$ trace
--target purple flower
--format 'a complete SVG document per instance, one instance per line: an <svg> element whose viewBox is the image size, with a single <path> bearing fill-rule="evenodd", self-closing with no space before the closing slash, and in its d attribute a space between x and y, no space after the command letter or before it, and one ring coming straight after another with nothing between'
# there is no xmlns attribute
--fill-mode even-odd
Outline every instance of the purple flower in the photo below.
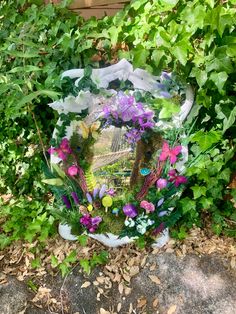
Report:
<svg viewBox="0 0 236 314"><path fill-rule="evenodd" d="M82 215L84 216L80 218L80 222L88 231L92 233L96 231L98 227L102 220L102 218L98 216L94 217L92 217L88 214L84 215Z"/></svg>
<svg viewBox="0 0 236 314"><path fill-rule="evenodd" d="M165 229L165 225L163 221L157 228L153 230L153 235L156 236L160 233Z"/></svg>
<svg viewBox="0 0 236 314"><path fill-rule="evenodd" d="M71 207L71 204L67 196L66 195L62 195L62 200L64 204L65 204L68 209L72 208Z"/></svg>
<svg viewBox="0 0 236 314"><path fill-rule="evenodd" d="M76 192L71 192L71 195L74 201L74 202L76 205L79 204L79 200L78 196Z"/></svg>
<svg viewBox="0 0 236 314"><path fill-rule="evenodd" d="M87 199L90 204L94 203L93 202L92 195L91 197L90 193L87 192L86 195Z"/></svg>
<svg viewBox="0 0 236 314"><path fill-rule="evenodd" d="M99 192L99 198L101 199L104 195L107 189L107 186L104 184L103 184Z"/></svg>
<svg viewBox="0 0 236 314"><path fill-rule="evenodd" d="M164 198L162 198L157 202L156 206L159 207L164 203Z"/></svg>
<svg viewBox="0 0 236 314"><path fill-rule="evenodd" d="M165 98L170 98L173 96L169 95L171 94L165 91L161 91L160 94L162 96Z"/></svg>
<svg viewBox="0 0 236 314"><path fill-rule="evenodd" d="M49 148L48 151L49 154L56 154L60 159L65 160L66 160L67 156L72 153L72 149L70 148L68 139L67 138L63 138L58 148Z"/></svg>
<svg viewBox="0 0 236 314"><path fill-rule="evenodd" d="M182 184L188 183L187 182L187 178L184 176L178 175L175 169L173 169L169 171L168 174L170 177L169 181L172 182L174 182L174 185L177 187Z"/></svg>
<svg viewBox="0 0 236 314"><path fill-rule="evenodd" d="M130 218L133 218L137 216L138 214L136 207L132 204L127 204L123 207L123 211L126 216Z"/></svg>
<svg viewBox="0 0 236 314"><path fill-rule="evenodd" d="M114 195L115 197L116 192L113 188L109 188L111 189L107 190L106 194L107 194L113 197Z"/></svg>
<svg viewBox="0 0 236 314"><path fill-rule="evenodd" d="M136 129L131 129L130 131L126 132L125 136L127 140L127 141L129 144L133 144L137 142L141 139L141 135L145 132L144 131Z"/></svg>
<svg viewBox="0 0 236 314"><path fill-rule="evenodd" d="M161 179L158 179L156 183L156 187L160 189L160 190L166 187L168 183L169 182L165 179L163 178L159 178Z"/></svg>
<svg viewBox="0 0 236 314"><path fill-rule="evenodd" d="M163 71L161 76L165 79L167 80L171 80L171 75L168 73L164 71Z"/></svg>
<svg viewBox="0 0 236 314"><path fill-rule="evenodd" d="M99 192L99 188L94 188L93 193L93 198L95 199Z"/></svg>

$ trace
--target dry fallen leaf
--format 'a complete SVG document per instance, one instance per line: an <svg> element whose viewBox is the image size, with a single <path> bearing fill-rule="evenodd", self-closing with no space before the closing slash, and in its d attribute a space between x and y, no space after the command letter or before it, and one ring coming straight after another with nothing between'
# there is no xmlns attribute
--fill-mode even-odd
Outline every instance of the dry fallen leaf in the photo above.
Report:
<svg viewBox="0 0 236 314"><path fill-rule="evenodd" d="M231 259L230 266L231 264L231 268L236 268L236 258L234 257Z"/></svg>
<svg viewBox="0 0 236 314"><path fill-rule="evenodd" d="M158 298L154 299L152 304L155 309L158 305L159 303L159 302Z"/></svg>
<svg viewBox="0 0 236 314"><path fill-rule="evenodd" d="M145 306L147 302L148 301L144 298L142 298L138 300L137 308L141 308Z"/></svg>
<svg viewBox="0 0 236 314"><path fill-rule="evenodd" d="M88 281L84 282L81 286L81 288L86 288L90 286L92 284Z"/></svg>
<svg viewBox="0 0 236 314"><path fill-rule="evenodd" d="M124 287L122 283L121 282L118 286L119 293L122 294L124 289Z"/></svg>
<svg viewBox="0 0 236 314"><path fill-rule="evenodd" d="M121 309L122 306L121 303L118 303L117 308L117 312L119 313Z"/></svg>
<svg viewBox="0 0 236 314"><path fill-rule="evenodd" d="M106 309L101 308L100 310L100 314L110 314L110 312L105 310Z"/></svg>
<svg viewBox="0 0 236 314"><path fill-rule="evenodd" d="M167 314L174 314L177 308L177 305L170 305L172 306L168 309Z"/></svg>
<svg viewBox="0 0 236 314"><path fill-rule="evenodd" d="M159 278L157 276L153 275L149 275L149 277L151 280L153 282L158 285L162 283L161 282Z"/></svg>

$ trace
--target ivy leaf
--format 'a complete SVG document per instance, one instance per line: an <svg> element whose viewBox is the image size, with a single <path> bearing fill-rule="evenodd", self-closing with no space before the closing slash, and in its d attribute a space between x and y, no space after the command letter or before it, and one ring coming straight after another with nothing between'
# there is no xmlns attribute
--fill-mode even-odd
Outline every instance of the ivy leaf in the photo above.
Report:
<svg viewBox="0 0 236 314"><path fill-rule="evenodd" d="M175 47L171 47L170 52L178 59L181 64L185 66L187 62L188 56L189 44L187 40L188 39L184 39L178 42L178 43L173 46Z"/></svg>
<svg viewBox="0 0 236 314"><path fill-rule="evenodd" d="M181 200L180 201L181 206L182 208L183 214L185 214L196 209L196 202L188 197L186 197Z"/></svg>
<svg viewBox="0 0 236 314"><path fill-rule="evenodd" d="M213 203L213 198L211 197L201 197L200 202L202 205L203 209L209 209Z"/></svg>
<svg viewBox="0 0 236 314"><path fill-rule="evenodd" d="M80 262L80 266L83 268L84 272L85 272L89 275L91 271L91 268L90 263L88 259L81 259Z"/></svg>
<svg viewBox="0 0 236 314"><path fill-rule="evenodd" d="M206 192L207 190L205 186L202 186L196 185L190 188L192 189L194 195L194 199L196 199L203 195L206 196Z"/></svg>
<svg viewBox="0 0 236 314"><path fill-rule="evenodd" d="M221 136L220 132L219 132L212 130L208 132L207 131L199 130L198 132L194 134L190 140L190 142L197 142L202 150L204 151L211 147L214 144L220 141L221 137Z"/></svg>
<svg viewBox="0 0 236 314"><path fill-rule="evenodd" d="M230 179L231 172L229 168L224 169L222 172L221 171L217 178L220 180L222 180L228 183Z"/></svg>
<svg viewBox="0 0 236 314"><path fill-rule="evenodd" d="M140 45L139 45L134 49L132 50L133 54L133 65L136 67L141 67L146 65L147 58L149 55L149 51Z"/></svg>
<svg viewBox="0 0 236 314"><path fill-rule="evenodd" d="M195 77L198 84L200 88L206 83L208 76L207 77L207 72L195 67L196 68L193 68L190 74L190 77Z"/></svg>
<svg viewBox="0 0 236 314"><path fill-rule="evenodd" d="M215 72L211 73L210 78L215 84L217 87L220 93L222 94L224 85L228 77L228 74L224 71L222 72L218 72L220 73Z"/></svg>

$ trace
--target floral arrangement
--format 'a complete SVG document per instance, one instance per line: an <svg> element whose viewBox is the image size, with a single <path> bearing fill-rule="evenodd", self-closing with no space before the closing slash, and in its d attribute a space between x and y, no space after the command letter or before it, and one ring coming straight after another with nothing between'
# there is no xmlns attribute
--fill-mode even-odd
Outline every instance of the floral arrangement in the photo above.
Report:
<svg viewBox="0 0 236 314"><path fill-rule="evenodd" d="M145 235L156 236L172 223L175 217L173 209L187 182L187 178L182 174L187 157L187 148L181 144L181 128L177 130L173 128L164 130L160 126L158 116L160 110L156 105L155 99L169 99L176 96L176 89L167 87L173 84L170 74L164 73L155 90L155 97L149 92L133 88L115 90L104 88L93 90L94 84L90 81L86 89L81 81L77 86L79 90L74 91L74 80L68 80L73 87L72 92L61 100L50 105L59 111L60 119L52 140L52 146L47 150L51 157L51 167L44 182L50 185L55 195L58 206L57 214L63 222L71 225L74 234L89 233L99 233L110 232L122 236L137 237ZM125 160L131 164L130 175L130 180L123 182L122 193L113 182L107 183L93 171L94 157L94 146L104 130L118 128L122 130L123 138L133 155Z"/></svg>

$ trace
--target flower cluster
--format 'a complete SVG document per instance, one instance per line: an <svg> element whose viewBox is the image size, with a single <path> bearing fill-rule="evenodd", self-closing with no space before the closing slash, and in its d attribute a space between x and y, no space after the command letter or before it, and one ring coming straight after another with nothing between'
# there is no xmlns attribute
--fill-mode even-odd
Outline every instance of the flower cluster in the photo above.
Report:
<svg viewBox="0 0 236 314"><path fill-rule="evenodd" d="M58 148L54 148L52 147L48 149L48 153L51 154L53 154L63 160L66 160L68 156L68 155L72 153L72 149L70 147L69 142L67 138L63 138Z"/></svg>
<svg viewBox="0 0 236 314"><path fill-rule="evenodd" d="M80 222L89 232L94 233L97 229L102 220L102 218L98 216L94 217L93 217L89 214L85 214L80 218Z"/></svg>
<svg viewBox="0 0 236 314"><path fill-rule="evenodd" d="M150 110L147 110L142 103L136 102L134 96L126 95L122 93L118 93L118 95L113 97L103 108L103 115L106 120L111 124L117 125L124 124L128 126L129 128L125 135L127 142L131 144L136 142L140 140L143 133L148 129L153 128L155 124L153 120L154 113Z"/></svg>

